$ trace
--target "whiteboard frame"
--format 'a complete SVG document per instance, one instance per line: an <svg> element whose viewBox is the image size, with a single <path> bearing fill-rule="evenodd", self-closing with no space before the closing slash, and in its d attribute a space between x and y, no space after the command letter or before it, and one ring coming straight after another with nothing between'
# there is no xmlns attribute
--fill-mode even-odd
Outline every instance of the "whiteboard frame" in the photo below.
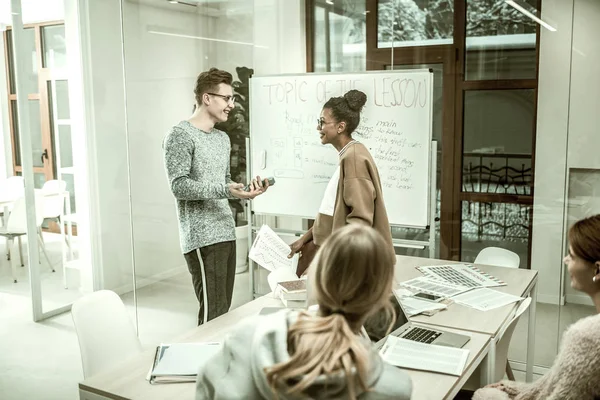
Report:
<svg viewBox="0 0 600 400"><path fill-rule="evenodd" d="M434 78L433 69L429 68L423 68L421 69L400 70L368 71L360 72L361 75L389 74L390 72L407 73L424 73L426 72L430 74L430 83L429 94L431 101L431 107L429 107L429 123L428 142L433 143L433 90ZM253 165L252 154L252 145L253 119L250 117L249 132L249 137L246 144L246 155L247 177L249 183L253 175L250 171ZM340 75L356 75L357 72L322 72L303 74L292 73L272 75L262 75L256 78L275 78L296 76L303 75L317 76ZM428 158L428 174L429 178L427 194L427 201L429 205L432 201L431 197L432 177L436 178L437 174L432 174L432 148L430 147ZM314 219L317 215L306 216L286 214L278 214L265 212L261 212L260 215L293 217L307 219ZM249 77L249 99L248 103L249 107L248 114L252 109L253 90L252 79L255 77ZM428 226L401 224L394 224L393 226L397 227L414 228L426 230ZM431 206L427 210L427 215L426 220L431 224L432 217ZM432 187L436 190L436 184ZM435 216L435 207L433 213ZM251 213L248 218L251 218Z"/></svg>

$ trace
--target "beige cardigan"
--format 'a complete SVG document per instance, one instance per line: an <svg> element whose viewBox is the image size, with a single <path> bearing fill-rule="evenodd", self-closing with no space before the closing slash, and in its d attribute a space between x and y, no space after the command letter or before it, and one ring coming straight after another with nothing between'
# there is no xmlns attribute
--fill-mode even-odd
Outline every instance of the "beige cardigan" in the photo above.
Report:
<svg viewBox="0 0 600 400"><path fill-rule="evenodd" d="M367 148L360 141L349 145L339 158L340 174L333 216L318 213L313 228L313 240L316 245L321 245L334 230L351 223L358 223L371 226L379 232L389 244L389 251L395 254L393 246L390 226L383 198L382 188L378 170L372 157Z"/></svg>
<svg viewBox="0 0 600 400"><path fill-rule="evenodd" d="M581 319L567 329L563 337L559 352L550 370L542 377L530 384L508 381L501 382L505 387L504 391L493 388L482 388L475 392L472 400L591 400L600 397L600 314Z"/></svg>

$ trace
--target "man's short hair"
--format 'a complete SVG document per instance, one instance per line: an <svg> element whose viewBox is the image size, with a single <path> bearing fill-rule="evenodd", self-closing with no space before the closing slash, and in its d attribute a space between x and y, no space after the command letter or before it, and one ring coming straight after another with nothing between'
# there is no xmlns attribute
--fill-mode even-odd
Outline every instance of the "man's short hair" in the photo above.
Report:
<svg viewBox="0 0 600 400"><path fill-rule="evenodd" d="M218 89L218 85L222 83L229 85L232 85L233 77L229 72L215 68L211 68L210 70L200 73L196 81L194 92L197 104L202 105L202 97L204 93L214 92Z"/></svg>

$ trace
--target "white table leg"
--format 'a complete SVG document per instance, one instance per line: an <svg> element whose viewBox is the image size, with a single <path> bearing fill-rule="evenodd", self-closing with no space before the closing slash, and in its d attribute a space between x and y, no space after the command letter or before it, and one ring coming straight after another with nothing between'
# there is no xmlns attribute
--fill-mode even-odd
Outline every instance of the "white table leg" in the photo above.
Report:
<svg viewBox="0 0 600 400"><path fill-rule="evenodd" d="M67 232L69 244L69 259L72 260L74 259L73 253L72 230L72 226L71 217L67 222ZM66 203L66 211L67 215L71 216L72 213L71 208L70 195L67 191L66 199L65 197Z"/></svg>
<svg viewBox="0 0 600 400"><path fill-rule="evenodd" d="M527 349L526 362L526 382L532 382L533 378L534 351L534 347L536 318L537 288L537 280L533 287L530 295L532 299L531 304L529 308L528 329Z"/></svg>
<svg viewBox="0 0 600 400"><path fill-rule="evenodd" d="M63 285L66 290L68 287L67 283L66 270L67 257L66 256L66 241L64 225L64 216L63 207L61 207L59 218L59 227L61 238L61 247L63 279ZM66 195L63 192L63 196L68 196L68 191Z"/></svg>
<svg viewBox="0 0 600 400"><path fill-rule="evenodd" d="M490 346L489 351L487 357L487 379L485 380L485 384L489 384L494 383L495 379L496 352L496 338L492 337L490 340Z"/></svg>

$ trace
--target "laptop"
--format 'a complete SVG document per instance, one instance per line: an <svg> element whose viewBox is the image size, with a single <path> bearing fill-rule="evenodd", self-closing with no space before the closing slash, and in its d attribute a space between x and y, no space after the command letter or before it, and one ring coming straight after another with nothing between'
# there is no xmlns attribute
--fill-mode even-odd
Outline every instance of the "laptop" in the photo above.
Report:
<svg viewBox="0 0 600 400"><path fill-rule="evenodd" d="M404 339L413 340L422 343L432 344L450 347L461 348L470 340L469 336L450 332L439 329L414 325L410 322L395 295L392 294L391 299L397 314L397 318L390 334ZM365 323L364 327L370 339L376 343L375 348L379 350L385 343L387 336L385 337L386 325L382 335L382 329L383 323L378 321L387 321L386 315L380 315L379 318L370 319Z"/></svg>

